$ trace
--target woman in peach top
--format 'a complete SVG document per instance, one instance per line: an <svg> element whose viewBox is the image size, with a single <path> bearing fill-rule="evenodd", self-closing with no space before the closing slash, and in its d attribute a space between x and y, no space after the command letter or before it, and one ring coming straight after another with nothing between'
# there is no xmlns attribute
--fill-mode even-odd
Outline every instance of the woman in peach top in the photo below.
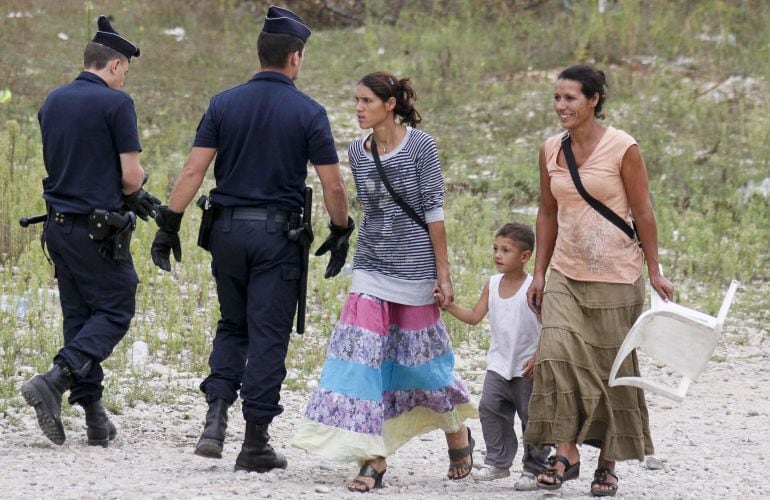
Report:
<svg viewBox="0 0 770 500"><path fill-rule="evenodd" d="M619 347L642 309L644 298L642 267L646 259L650 284L666 300L673 298L673 285L661 275L658 265L657 230L651 203L646 168L636 141L626 132L598 123L605 98L606 81L604 73L589 65L575 65L563 71L556 80L553 105L562 126L566 128L584 189L631 225L634 221L641 246L591 207L579 194L571 178L562 147L563 132L546 140L540 150L541 200L536 222L537 250L533 280L527 294L530 305L541 316L543 325L525 439L531 445L556 445L556 454L548 471L538 476L538 489L559 490L563 482L579 477L580 457L577 444L589 444L601 450L590 493L595 496L614 496L618 487L615 461L634 459L642 460L653 451L643 390L629 386L608 387L608 376ZM637 358L629 357L621 369L627 375L638 374ZM550 264L547 287L545 275Z"/></svg>

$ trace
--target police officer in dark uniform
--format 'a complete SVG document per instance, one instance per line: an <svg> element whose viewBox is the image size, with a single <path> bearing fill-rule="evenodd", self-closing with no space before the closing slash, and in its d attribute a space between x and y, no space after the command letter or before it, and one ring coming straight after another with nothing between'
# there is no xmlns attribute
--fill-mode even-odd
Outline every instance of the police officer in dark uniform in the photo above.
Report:
<svg viewBox="0 0 770 500"><path fill-rule="evenodd" d="M197 129L194 145L170 196L168 207L161 207L157 220L160 228L152 245L153 262L163 269L170 270L170 252L178 262L182 258L178 235L183 212L196 194L213 159L216 184L210 195L214 217L207 243L212 255L212 272L216 281L221 315L209 359L210 375L200 384L209 406L202 435L194 452L203 457L221 458L227 422L227 411L240 393L246 426L244 441L234 469L260 472L288 466L285 458L269 445L268 425L284 410L279 403L281 384L286 374L285 360L299 295L302 246L288 237L302 208L308 161L313 164L320 179L332 231L322 248L332 251L325 277L337 275L345 260L353 222L348 215L346 192L328 119L324 108L295 87L310 30L294 12L273 6L268 11L257 43L261 69L251 80L214 96Z"/></svg>
<svg viewBox="0 0 770 500"><path fill-rule="evenodd" d="M64 345L54 358L52 368L43 375L36 375L22 386L21 392L28 403L34 407L41 430L54 444L64 444L65 435L61 420L61 402L64 391L70 390L69 402L84 406L88 444L106 447L117 433L101 402L103 374L101 364L127 332L135 310L135 293L138 280L127 248L137 215L145 219L154 215L161 202L141 188L146 177L139 161L140 147L134 103L121 89L132 57L139 56L139 48L116 32L106 17L98 18L98 32L84 50L84 71L72 82L57 88L49 94L38 114L42 135L44 161L47 174L43 194L48 210L44 233L45 242L55 267L63 316Z"/></svg>

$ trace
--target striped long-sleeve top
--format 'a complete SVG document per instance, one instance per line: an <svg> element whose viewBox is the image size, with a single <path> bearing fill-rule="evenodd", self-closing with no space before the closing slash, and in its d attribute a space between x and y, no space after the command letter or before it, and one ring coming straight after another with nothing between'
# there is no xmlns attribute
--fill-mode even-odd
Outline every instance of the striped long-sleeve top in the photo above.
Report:
<svg viewBox="0 0 770 500"><path fill-rule="evenodd" d="M348 150L349 161L355 182L358 201L363 205L364 215L359 225L351 292L369 294L388 301L410 305L425 305L433 302L432 290L436 282L436 268L434 252L428 233L410 218L393 200L381 180L371 154L365 150L363 138L352 143ZM392 151L380 157L387 179L395 191L428 223L443 220L444 185L436 146L432 136L407 126L407 132L401 144Z"/></svg>

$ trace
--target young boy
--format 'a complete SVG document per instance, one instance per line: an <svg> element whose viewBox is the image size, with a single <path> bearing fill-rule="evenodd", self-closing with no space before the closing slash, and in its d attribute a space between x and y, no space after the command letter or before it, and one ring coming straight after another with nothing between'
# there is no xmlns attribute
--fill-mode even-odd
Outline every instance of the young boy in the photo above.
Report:
<svg viewBox="0 0 770 500"><path fill-rule="evenodd" d="M499 273L490 277L473 309L466 309L452 302L444 309L461 321L476 325L489 311L491 326L491 340L487 358L487 368L479 410L483 434L487 448L484 466L471 474L476 481L486 481L507 477L518 447L518 442L514 426L514 415L518 414L522 424L522 436L528 419L528 404L532 390L532 374L541 328L537 318L527 305L526 292L533 278L523 268L534 250L534 233L529 225L514 222L506 224L497 231L493 248L493 260ZM536 490L536 475L547 469L547 458L551 448L539 449L524 443L523 472L513 487L518 491ZM438 288L433 291L437 301L441 303L443 296Z"/></svg>

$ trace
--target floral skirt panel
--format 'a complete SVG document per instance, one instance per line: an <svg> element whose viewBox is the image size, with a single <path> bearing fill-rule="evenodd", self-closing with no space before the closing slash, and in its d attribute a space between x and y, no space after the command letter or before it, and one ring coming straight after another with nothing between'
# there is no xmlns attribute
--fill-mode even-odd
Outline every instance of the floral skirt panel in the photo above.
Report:
<svg viewBox="0 0 770 500"><path fill-rule="evenodd" d="M466 384L454 371L454 356L449 338L436 305L410 306L385 301L365 294L351 293L348 297L329 344L319 386L309 400L304 419L294 437L292 445L337 461L364 461L379 457L387 457L414 436L437 429L447 432L457 432L466 418L478 418L477 408L472 404Z"/></svg>

